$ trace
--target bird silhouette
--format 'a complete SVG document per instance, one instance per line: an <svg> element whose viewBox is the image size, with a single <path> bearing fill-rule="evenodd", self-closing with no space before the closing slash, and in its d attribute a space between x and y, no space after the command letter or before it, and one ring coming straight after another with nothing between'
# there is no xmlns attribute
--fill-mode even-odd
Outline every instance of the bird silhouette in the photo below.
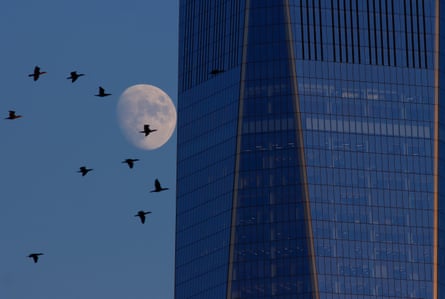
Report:
<svg viewBox="0 0 445 299"><path fill-rule="evenodd" d="M105 93L105 89L103 87L99 87L99 93L94 96L103 97L109 96L112 94L108 93Z"/></svg>
<svg viewBox="0 0 445 299"><path fill-rule="evenodd" d="M4 119L8 119L13 120L19 118L23 117L21 116L23 115L16 115L15 111L11 110L9 112L9 116Z"/></svg>
<svg viewBox="0 0 445 299"><path fill-rule="evenodd" d="M37 263L40 255L45 255L42 253L32 253L28 255L28 257L33 259L34 263Z"/></svg>
<svg viewBox="0 0 445 299"><path fill-rule="evenodd" d="M157 131L157 129L150 129L150 127L147 123L146 125L145 123L143 131L140 131L140 133L144 133L146 135L144 136L148 136L151 133Z"/></svg>
<svg viewBox="0 0 445 299"><path fill-rule="evenodd" d="M153 212L149 211L146 212L142 210L141 210L135 215L133 216L138 217L139 217L141 221L142 224L146 223L145 222L146 216L144 215L150 214Z"/></svg>
<svg viewBox="0 0 445 299"><path fill-rule="evenodd" d="M139 161L139 159L133 159L129 158L121 162L123 163L127 163L129 167L129 168L133 168L134 166L134 162Z"/></svg>
<svg viewBox="0 0 445 299"><path fill-rule="evenodd" d="M93 170L94 169L89 169L84 166L81 166L78 172L77 170L77 172L82 174L82 176L85 176L88 172Z"/></svg>
<svg viewBox="0 0 445 299"><path fill-rule="evenodd" d="M84 76L86 74L79 74L75 71L71 71L73 72L70 72L70 77L67 77L67 79L71 79L71 82L74 83L80 76Z"/></svg>
<svg viewBox="0 0 445 299"><path fill-rule="evenodd" d="M158 179L155 179L154 185L155 187L155 189L150 191L151 192L159 192L164 191L170 189L168 188L163 188L160 183Z"/></svg>
<svg viewBox="0 0 445 299"><path fill-rule="evenodd" d="M211 75L215 75L225 72L224 70L220 69L212 69L210 73Z"/></svg>
<svg viewBox="0 0 445 299"><path fill-rule="evenodd" d="M40 75L45 74L46 74L46 72L42 72L41 73L40 68L39 66L35 66L34 71L33 73L28 75L29 77L33 77L33 80L36 81L39 79Z"/></svg>

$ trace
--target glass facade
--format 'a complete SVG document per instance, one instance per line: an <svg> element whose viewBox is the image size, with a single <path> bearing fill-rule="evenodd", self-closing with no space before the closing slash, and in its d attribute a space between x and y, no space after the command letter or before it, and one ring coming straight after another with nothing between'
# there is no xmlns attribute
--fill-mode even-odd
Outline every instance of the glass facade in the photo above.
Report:
<svg viewBox="0 0 445 299"><path fill-rule="evenodd" d="M181 0L180 6L177 192L175 298L347 298L445 298L445 261L443 171L445 129L441 102L445 84L442 72L445 51L439 46L443 41L445 7L435 0Z"/></svg>

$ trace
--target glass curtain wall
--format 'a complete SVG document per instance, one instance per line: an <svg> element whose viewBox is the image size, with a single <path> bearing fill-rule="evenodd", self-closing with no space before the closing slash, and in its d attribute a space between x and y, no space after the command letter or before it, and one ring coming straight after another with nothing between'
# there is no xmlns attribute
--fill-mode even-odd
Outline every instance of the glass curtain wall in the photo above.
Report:
<svg viewBox="0 0 445 299"><path fill-rule="evenodd" d="M177 201L175 298L327 298L331 299L382 298L443 298L444 292L445 238L443 182L444 126L442 105L444 80L441 70L445 59L439 41L443 44L445 6L434 0L282 0L270 1L248 0L181 0L180 6Z"/></svg>
<svg viewBox="0 0 445 299"><path fill-rule="evenodd" d="M320 298L433 298L434 212L434 170L435 96L434 43L435 1L367 0L363 1L327 0L292 1L291 11L295 50L297 78L304 134L304 144Z"/></svg>

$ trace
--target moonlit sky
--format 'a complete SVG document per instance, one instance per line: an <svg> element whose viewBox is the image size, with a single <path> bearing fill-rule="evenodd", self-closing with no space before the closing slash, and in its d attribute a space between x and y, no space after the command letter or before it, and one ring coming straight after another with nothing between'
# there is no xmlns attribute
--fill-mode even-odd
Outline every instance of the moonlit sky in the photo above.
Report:
<svg viewBox="0 0 445 299"><path fill-rule="evenodd" d="M176 131L165 145L153 151L143 151L130 144L123 135L117 122L116 107L120 94L128 87L137 84L150 84L165 90L177 107L177 53L178 1L116 0L101 1L93 0L68 1L64 0L9 0L0 2L0 87L0 171L0 298L11 299L114 298L173 298L176 152ZM29 76L36 64L48 72L35 83ZM159 193L150 193L155 177L171 190ZM143 226L134 215L140 209L153 211ZM87 74L73 83L66 79L73 70ZM36 265L26 256L32 252L45 252ZM140 158L132 171L121 161L127 158ZM23 118L11 121L5 119L9 110L16 110ZM100 85L113 95L105 98L95 97ZM77 171L82 165L95 169L83 178Z"/></svg>

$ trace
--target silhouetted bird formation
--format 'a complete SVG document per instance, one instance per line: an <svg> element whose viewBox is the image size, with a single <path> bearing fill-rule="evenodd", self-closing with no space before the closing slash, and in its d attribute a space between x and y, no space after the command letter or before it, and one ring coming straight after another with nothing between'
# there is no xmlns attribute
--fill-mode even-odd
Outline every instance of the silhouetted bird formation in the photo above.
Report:
<svg viewBox="0 0 445 299"><path fill-rule="evenodd" d="M28 75L28 76L33 78L34 81L37 81L41 75L48 73L41 70L39 66L35 66L33 73ZM142 224L144 224L146 220L146 215L153 213L150 211L139 210L135 216L135 217L139 217ZM86 74L77 73L77 71L72 71L66 79L70 79L73 84L80 77ZM163 188L157 178L154 183L155 189L149 192L159 192L170 189L168 188ZM131 170L134 166L135 162L139 161L139 159L128 158L121 162L126 163ZM22 115L17 115L14 110L10 110L8 115L5 119L13 120L22 117ZM144 133L147 137L150 133L158 131L156 129L150 129L149 125L145 123L143 131L139 133ZM88 172L92 171L93 169L88 168L85 166L81 166L77 172L84 176L88 174ZM102 97L110 96L112 93L106 93L104 88L100 86L99 91L95 96ZM39 257L44 253L31 253L27 256L33 259L34 263L38 263ZM217 74L225 71L215 69L210 73Z"/></svg>
<svg viewBox="0 0 445 299"><path fill-rule="evenodd" d="M107 93L106 93L104 88L103 87L99 87L99 93L94 96L103 97L104 97L112 95L113 94Z"/></svg>
<svg viewBox="0 0 445 299"><path fill-rule="evenodd" d="M19 118L23 117L21 116L23 115L16 115L16 112L12 110L10 110L9 113L8 117L4 118L6 119L13 120Z"/></svg>
<svg viewBox="0 0 445 299"><path fill-rule="evenodd" d="M84 74L79 74L75 71L71 71L73 72L70 72L70 76L68 77L67 78L67 79L71 79L72 84L73 83L80 77L86 75Z"/></svg>
<svg viewBox="0 0 445 299"><path fill-rule="evenodd" d="M142 224L144 224L146 219L146 216L144 215L150 214L153 212L149 211L146 212L142 210L141 210L135 215L133 216L138 217L139 217L141 221Z"/></svg>
<svg viewBox="0 0 445 299"><path fill-rule="evenodd" d="M41 73L40 68L39 66L35 66L34 71L33 73L28 75L29 77L33 77L33 80L36 81L39 79L40 75L48 73L46 72L42 72Z"/></svg>
<svg viewBox="0 0 445 299"><path fill-rule="evenodd" d="M139 161L139 159L133 159L129 158L121 162L123 163L127 163L129 167L129 168L133 168L134 166L134 162Z"/></svg>
<svg viewBox="0 0 445 299"><path fill-rule="evenodd" d="M39 258L39 256L44 255L43 253L32 253L28 255L28 257L33 259L34 263L37 263Z"/></svg>
<svg viewBox="0 0 445 299"><path fill-rule="evenodd" d="M168 188L163 188L160 183L158 179L155 179L154 185L155 187L155 189L150 191L151 192L159 192L164 191L170 189Z"/></svg>
<svg viewBox="0 0 445 299"><path fill-rule="evenodd" d="M84 166L81 166L78 172L79 173L81 173L83 177L84 176L88 173L88 172L93 170L94 169L89 169Z"/></svg>
<svg viewBox="0 0 445 299"><path fill-rule="evenodd" d="M151 133L157 131L157 129L150 129L150 127L147 123L146 125L145 123L143 131L140 131L140 133L144 133L146 135L144 136L148 136Z"/></svg>

